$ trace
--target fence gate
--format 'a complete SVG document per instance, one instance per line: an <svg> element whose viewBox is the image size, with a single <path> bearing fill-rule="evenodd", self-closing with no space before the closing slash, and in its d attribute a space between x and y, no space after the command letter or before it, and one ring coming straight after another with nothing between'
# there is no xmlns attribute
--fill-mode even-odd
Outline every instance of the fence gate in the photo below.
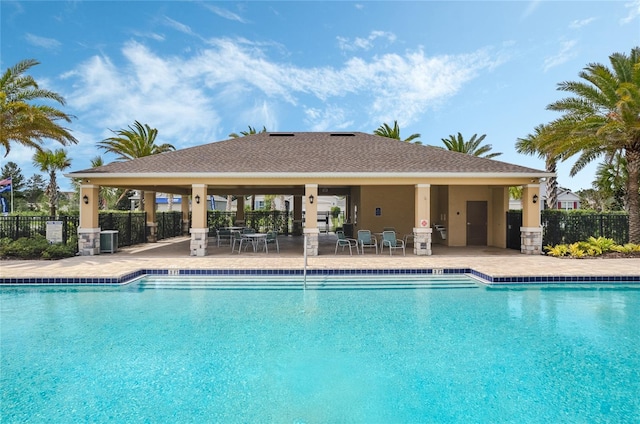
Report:
<svg viewBox="0 0 640 424"><path fill-rule="evenodd" d="M520 229L522 226L522 211L508 211L506 219L507 223L506 246L510 249L521 250L521 234Z"/></svg>

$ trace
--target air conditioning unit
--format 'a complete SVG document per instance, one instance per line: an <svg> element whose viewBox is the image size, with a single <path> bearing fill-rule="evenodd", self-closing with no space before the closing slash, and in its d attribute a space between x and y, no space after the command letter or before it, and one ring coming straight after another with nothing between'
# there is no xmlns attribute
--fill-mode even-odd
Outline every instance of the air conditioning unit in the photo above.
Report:
<svg viewBox="0 0 640 424"><path fill-rule="evenodd" d="M100 253L115 253L118 249L118 230L105 230L100 232Z"/></svg>

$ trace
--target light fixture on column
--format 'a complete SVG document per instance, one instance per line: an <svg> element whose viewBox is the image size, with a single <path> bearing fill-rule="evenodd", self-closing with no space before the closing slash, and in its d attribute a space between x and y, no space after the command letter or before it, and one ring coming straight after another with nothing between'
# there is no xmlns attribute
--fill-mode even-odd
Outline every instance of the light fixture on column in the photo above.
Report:
<svg viewBox="0 0 640 424"><path fill-rule="evenodd" d="M88 204L89 203L89 199L87 195L84 195L82 199L83 199L84 204Z"/></svg>
<svg viewBox="0 0 640 424"><path fill-rule="evenodd" d="M315 196L311 195L310 194L309 199L310 204L313 204L314 202L314 197Z"/></svg>
<svg viewBox="0 0 640 424"><path fill-rule="evenodd" d="M536 194L534 194L532 200L534 204L536 204L538 200L538 195Z"/></svg>
<svg viewBox="0 0 640 424"><path fill-rule="evenodd" d="M200 197L201 196L197 195L195 197L196 204L200 204Z"/></svg>

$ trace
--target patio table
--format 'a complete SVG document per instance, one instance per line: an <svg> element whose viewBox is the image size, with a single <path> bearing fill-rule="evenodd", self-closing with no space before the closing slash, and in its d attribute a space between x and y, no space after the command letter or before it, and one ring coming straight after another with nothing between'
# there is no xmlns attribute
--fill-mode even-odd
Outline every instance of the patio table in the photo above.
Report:
<svg viewBox="0 0 640 424"><path fill-rule="evenodd" d="M266 244L267 233L252 233L248 234L243 234L242 237L248 239L252 242L254 252L258 251L257 250L257 245L259 244L260 240L263 240Z"/></svg>

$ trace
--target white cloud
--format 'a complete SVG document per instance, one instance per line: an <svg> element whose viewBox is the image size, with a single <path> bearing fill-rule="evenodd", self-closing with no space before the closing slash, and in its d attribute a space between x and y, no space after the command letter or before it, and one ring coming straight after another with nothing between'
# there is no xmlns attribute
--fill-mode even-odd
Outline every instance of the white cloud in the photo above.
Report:
<svg viewBox="0 0 640 424"><path fill-rule="evenodd" d="M159 34L154 32L142 32L134 31L133 34L138 37L147 38L154 39L152 40L159 41L165 41L165 37L163 34Z"/></svg>
<svg viewBox="0 0 640 424"><path fill-rule="evenodd" d="M379 123L400 119L405 123L415 122L428 110L454 95L480 72L498 66L500 62L484 50L467 54L428 57L422 50L373 57L369 60L353 57L339 67L300 67L287 63L280 63L269 58L267 47L250 43L245 40L217 39L210 41L210 46L186 57L170 56L152 51L141 43L130 41L122 47L123 63L115 64L112 58L95 56L64 76L73 82L73 92L65 95L75 114L95 123L96 130L123 128L137 120L159 129L159 141L172 143L178 148L214 140L250 125L277 130L279 113L303 112L305 124L313 130L345 129L349 126L376 127ZM354 117L363 110L368 112L367 122L354 122ZM355 98L358 103L356 112L348 106Z"/></svg>
<svg viewBox="0 0 640 424"><path fill-rule="evenodd" d="M342 107L335 105L328 105L323 108L305 108L304 112L306 117L305 123L310 126L309 131L320 131L341 130L349 128L355 123L351 120L347 120L346 111Z"/></svg>
<svg viewBox="0 0 640 424"><path fill-rule="evenodd" d="M620 20L621 25L622 24L627 24L631 22L640 16L640 0L636 0L625 4L625 8L629 8L629 14L624 18Z"/></svg>
<svg viewBox="0 0 640 424"><path fill-rule="evenodd" d="M208 3L203 3L203 6L212 12L225 19L236 21L242 23L248 23L245 19L238 15L226 9L221 8L216 6L214 6Z"/></svg>
<svg viewBox="0 0 640 424"><path fill-rule="evenodd" d="M561 44L561 50L556 54L545 59L543 67L545 72L552 68L560 65L569 61L577 56L577 53L574 48L577 43L575 40L571 40L567 41L563 41Z"/></svg>
<svg viewBox="0 0 640 424"><path fill-rule="evenodd" d="M357 37L352 41L347 38L338 36L337 38L339 46L341 50L349 51L362 50L369 50L374 47L374 41L379 38L386 39L390 44L396 41L396 35L390 32L380 31L372 31L369 36L365 38Z"/></svg>
<svg viewBox="0 0 640 424"><path fill-rule="evenodd" d="M592 22L596 20L596 18L592 17L584 19L572 21L569 26L572 29L578 29L588 25Z"/></svg>
<svg viewBox="0 0 640 424"><path fill-rule="evenodd" d="M86 120L95 122L96 130L123 128L137 120L159 129L158 141L167 142L182 147L215 140L215 131L219 124L220 118L212 106L212 101L201 89L199 80L185 77L180 70L180 64L176 58L161 58L153 54L143 45L130 41L123 47L122 52L127 61L126 67L115 66L108 57L94 57L63 77L74 78L74 90L67 98L69 106L78 110Z"/></svg>
<svg viewBox="0 0 640 424"><path fill-rule="evenodd" d="M188 35L195 35L195 34L189 26L181 23L166 16L164 17L165 21L164 21L166 25L180 32L184 33Z"/></svg>
<svg viewBox="0 0 640 424"><path fill-rule="evenodd" d="M59 48L62 44L57 40L52 38L48 38L39 36L29 33L28 32L25 36L26 41L30 44L35 46L44 48L48 50L55 50Z"/></svg>

